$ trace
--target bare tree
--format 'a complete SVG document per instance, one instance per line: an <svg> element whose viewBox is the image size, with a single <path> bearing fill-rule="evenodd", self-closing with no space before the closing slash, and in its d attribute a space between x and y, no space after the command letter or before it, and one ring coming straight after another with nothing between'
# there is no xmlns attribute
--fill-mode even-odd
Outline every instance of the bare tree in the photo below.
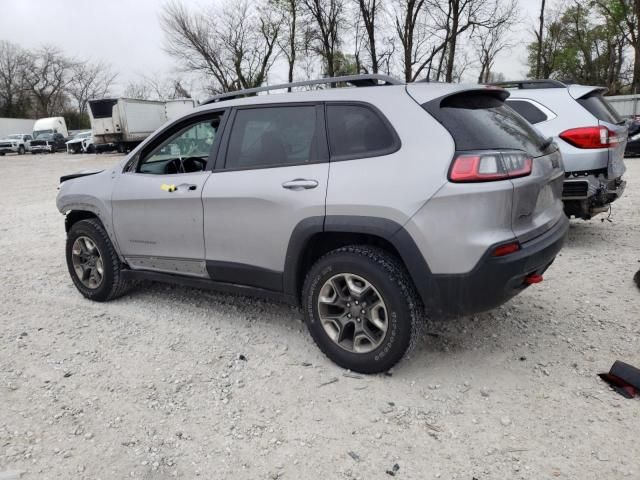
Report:
<svg viewBox="0 0 640 480"><path fill-rule="evenodd" d="M66 99L67 88L70 82L72 62L57 48L52 46L44 46L35 53L32 68L26 73L26 80L35 104L35 113L39 116L53 116L61 113L64 109Z"/></svg>
<svg viewBox="0 0 640 480"><path fill-rule="evenodd" d="M447 44L447 61L445 75L445 81L449 82L453 81L456 53L459 37L467 31L472 32L481 27L489 30L498 28L502 25L512 23L516 10L515 0L464 0L447 0L446 7L442 8L443 1L436 1L434 6L442 11L450 20L449 36Z"/></svg>
<svg viewBox="0 0 640 480"><path fill-rule="evenodd" d="M31 67L33 59L29 53L18 46L7 41L0 41L0 115L11 117L16 116L26 116L29 102L28 87L26 80L26 76L27 72Z"/></svg>
<svg viewBox="0 0 640 480"><path fill-rule="evenodd" d="M397 0L393 7L394 13L394 27L401 46L403 76L406 82L414 81L425 67L431 63L437 54L443 48L443 44L439 48L430 46L429 39L431 33L426 26L425 13L423 8L426 0Z"/></svg>
<svg viewBox="0 0 640 480"><path fill-rule="evenodd" d="M286 59L288 68L287 80L290 84L294 79L294 71L298 53L301 49L300 30L300 18L301 0L269 0L269 5L274 7L276 11L275 15L281 18L281 23L280 34L277 40L279 48ZM287 91L291 91L290 87Z"/></svg>
<svg viewBox="0 0 640 480"><path fill-rule="evenodd" d="M146 82L142 80L143 81L129 81L126 85L123 92L123 96L127 98L139 99L143 100L147 100L151 99L153 94L150 86Z"/></svg>
<svg viewBox="0 0 640 480"><path fill-rule="evenodd" d="M344 0L303 0L307 16L309 17L307 36L307 43L312 50L323 58L325 73L329 78L335 76L336 69L341 40L340 36L345 24L345 9Z"/></svg>
<svg viewBox="0 0 640 480"><path fill-rule="evenodd" d="M77 61L71 67L71 72L72 76L67 88L70 95L77 102L79 114L84 114L87 110L87 105L89 100L95 98L101 98L106 95L117 76L108 64L102 62L94 63Z"/></svg>
<svg viewBox="0 0 640 480"><path fill-rule="evenodd" d="M516 19L515 14L512 19L500 24L493 28L486 28L478 29L472 38L475 45L474 49L480 64L480 71L478 79L478 83L488 83L492 77L492 71L495 60L497 56L501 51L510 49L513 45L508 36L510 30Z"/></svg>
<svg viewBox="0 0 640 480"><path fill-rule="evenodd" d="M535 78L540 78L541 70L542 58L543 42L545 15L545 6L546 0L541 0L541 4L539 20L539 24L538 31L534 33L536 33L537 48L537 53L535 74Z"/></svg>
<svg viewBox="0 0 640 480"><path fill-rule="evenodd" d="M382 9L381 0L356 0L358 5L361 21L365 29L366 35L366 50L368 51L371 63L371 69L372 73L378 73L379 69L379 59L377 51L376 38L376 29Z"/></svg>
<svg viewBox="0 0 640 480"><path fill-rule="evenodd" d="M210 88L211 92L229 91L260 86L264 82L278 54L276 42L280 31L281 22L270 8L251 8L246 0L235 2L228 0L223 9L213 11L208 15L196 14L189 11L180 3L176 1L165 6L161 18L161 24L166 36L166 51L180 61L185 70L203 73L212 83Z"/></svg>

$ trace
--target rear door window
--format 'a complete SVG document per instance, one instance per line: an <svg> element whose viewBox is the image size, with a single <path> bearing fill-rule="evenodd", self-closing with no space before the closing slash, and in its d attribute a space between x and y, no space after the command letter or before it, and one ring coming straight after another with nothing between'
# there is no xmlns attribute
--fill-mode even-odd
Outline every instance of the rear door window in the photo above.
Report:
<svg viewBox="0 0 640 480"><path fill-rule="evenodd" d="M356 104L327 104L326 110L327 114L327 124L331 156L331 160L343 160L385 155L396 151L399 147L399 141L386 120L378 112L366 105Z"/></svg>
<svg viewBox="0 0 640 480"><path fill-rule="evenodd" d="M225 169L236 169L259 168L313 163L320 160L319 149L319 117L315 105L301 105L299 106L283 106L239 109L236 114L228 145Z"/></svg>
<svg viewBox="0 0 640 480"><path fill-rule="evenodd" d="M540 109L531 103L527 101L521 100L506 100L507 105L513 109L522 116L528 121L532 124L536 124L547 120L548 118L546 114Z"/></svg>
<svg viewBox="0 0 640 480"><path fill-rule="evenodd" d="M504 103L501 92L470 91L452 95L425 103L423 107L443 125L453 137L457 151L505 149L523 150L534 156L540 156L544 154L542 148L546 142L540 133L528 122Z"/></svg>
<svg viewBox="0 0 640 480"><path fill-rule="evenodd" d="M606 100L599 92L594 92L578 99L577 98L578 103L582 106L599 120L605 122L613 124L620 124L623 120L617 112Z"/></svg>

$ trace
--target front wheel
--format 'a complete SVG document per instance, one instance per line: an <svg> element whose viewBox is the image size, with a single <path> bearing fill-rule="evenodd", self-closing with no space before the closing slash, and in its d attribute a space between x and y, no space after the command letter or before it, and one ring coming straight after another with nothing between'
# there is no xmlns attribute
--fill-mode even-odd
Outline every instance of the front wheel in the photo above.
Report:
<svg viewBox="0 0 640 480"><path fill-rule="evenodd" d="M405 269L394 256L379 248L355 245L333 250L317 261L310 270L305 281L302 299L307 327L319 348L337 365L362 373L377 373L389 370L416 344L422 321L422 309L412 283Z"/></svg>
<svg viewBox="0 0 640 480"><path fill-rule="evenodd" d="M106 301L116 298L125 292L127 284L121 273L121 264L113 245L100 221L96 219L87 219L75 223L68 232L66 246L66 257L69 273L76 287L83 296L95 301Z"/></svg>
<svg viewBox="0 0 640 480"><path fill-rule="evenodd" d="M18 149L18 155L24 155L25 153L25 147L22 145L20 145Z"/></svg>

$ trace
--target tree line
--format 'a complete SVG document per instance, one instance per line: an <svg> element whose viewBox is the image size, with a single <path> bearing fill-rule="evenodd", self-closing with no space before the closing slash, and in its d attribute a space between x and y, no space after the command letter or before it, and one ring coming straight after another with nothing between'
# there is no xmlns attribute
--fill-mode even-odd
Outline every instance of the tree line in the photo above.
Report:
<svg viewBox="0 0 640 480"><path fill-rule="evenodd" d="M37 118L64 115L70 128L84 128L89 126L87 111L88 101L93 98L100 98L107 94L117 76L106 63L68 57L58 47L47 45L34 50L28 50L3 39L0 43L0 117L16 117Z"/></svg>
<svg viewBox="0 0 640 480"><path fill-rule="evenodd" d="M275 70L289 81L361 73L385 73L410 82L420 80L455 82L463 79L486 83L503 79L502 73L495 71L495 61L499 53L507 51L517 42L527 44L528 78L548 78L607 86L611 94L640 92L640 0L538 0L539 17L525 22L515 0L224 0L206 9L189 8L180 0L171 0L162 7L159 20L165 35L164 50L175 59L183 75L146 76L129 82L121 93L126 96L145 99L191 97L190 92L199 90L216 93L256 87L272 81ZM74 127L88 127L87 100L111 94L117 75L106 62L69 57L53 45L28 51L8 41L0 41L0 116L33 118L63 114ZM198 88L191 81L198 76L202 86Z"/></svg>
<svg viewBox="0 0 640 480"><path fill-rule="evenodd" d="M584 84L606 86L611 94L626 93L640 93L640 0L596 0L563 2L550 6L548 1L542 0L538 25L535 35L535 41L529 44L528 51L529 77L534 78L553 78L561 80L565 79Z"/></svg>

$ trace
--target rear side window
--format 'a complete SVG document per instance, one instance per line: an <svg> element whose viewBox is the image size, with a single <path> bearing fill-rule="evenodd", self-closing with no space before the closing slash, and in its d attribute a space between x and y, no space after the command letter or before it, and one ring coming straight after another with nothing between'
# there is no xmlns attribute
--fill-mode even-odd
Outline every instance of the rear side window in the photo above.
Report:
<svg viewBox="0 0 640 480"><path fill-rule="evenodd" d="M623 120L616 111L604 98L599 92L595 92L576 100L582 106L599 120L605 122L613 124L621 123Z"/></svg>
<svg viewBox="0 0 640 480"><path fill-rule="evenodd" d="M388 123L382 118L380 114L368 106L351 104L328 104L326 108L328 133L331 156L332 160L343 160L385 155L396 151L399 147L399 141Z"/></svg>
<svg viewBox="0 0 640 480"><path fill-rule="evenodd" d="M240 109L236 114L228 145L225 168L232 169L257 168L271 166L281 166L311 163L319 160L318 151L318 117L316 113L316 107L312 105L292 106Z"/></svg>
<svg viewBox="0 0 640 480"><path fill-rule="evenodd" d="M536 129L513 110L506 105L501 97L501 92L491 93L483 91L472 91L453 95L442 99L436 99L422 106L443 125L453 137L458 151L501 149L511 149L522 150L534 156L543 155L542 148L545 144L545 140Z"/></svg>
<svg viewBox="0 0 640 480"><path fill-rule="evenodd" d="M507 100L507 105L513 109L522 116L528 121L532 124L540 123L547 120L548 118L546 114L536 106L529 102L521 100Z"/></svg>

